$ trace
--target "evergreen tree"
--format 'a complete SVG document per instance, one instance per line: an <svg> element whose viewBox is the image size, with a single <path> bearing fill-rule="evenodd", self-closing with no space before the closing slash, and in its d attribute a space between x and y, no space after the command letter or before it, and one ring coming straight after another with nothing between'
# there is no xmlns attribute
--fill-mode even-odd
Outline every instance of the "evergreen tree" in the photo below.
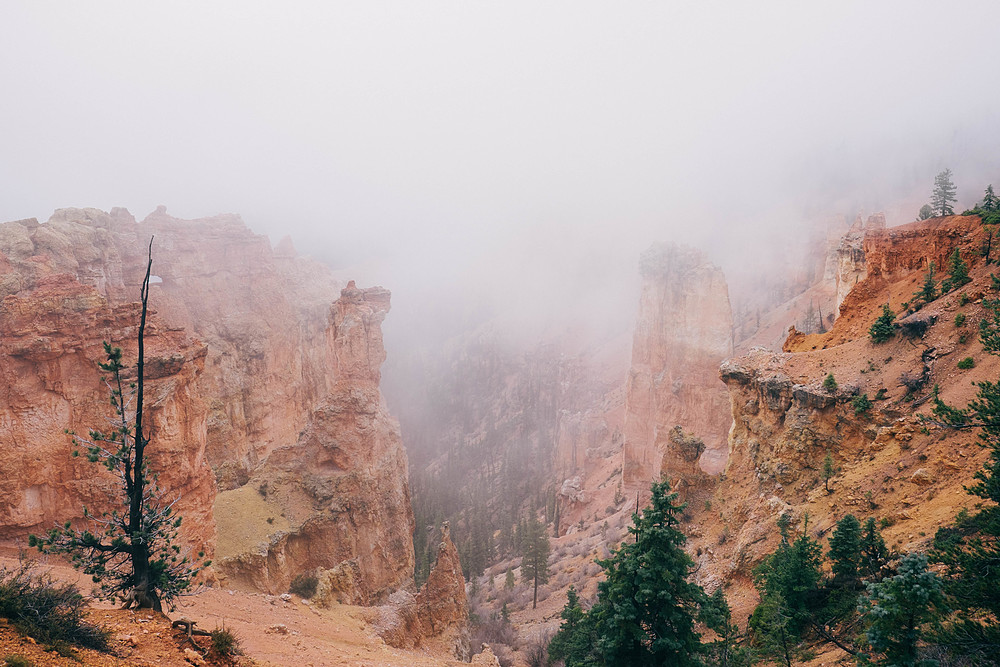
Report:
<svg viewBox="0 0 1000 667"><path fill-rule="evenodd" d="M924 282L920 290L914 293L914 296L920 299L925 303L929 303L937 298L937 285L934 279L935 265L932 260L929 265L927 274L925 274Z"/></svg>
<svg viewBox="0 0 1000 667"><path fill-rule="evenodd" d="M789 629L796 636L808 621L811 607L815 604L821 573L822 549L819 544L807 535L808 517L806 517L802 534L790 543L784 535L776 551L766 557L754 571L755 583L763 598L775 593L785 606L783 612L790 618Z"/></svg>
<svg viewBox="0 0 1000 667"><path fill-rule="evenodd" d="M106 361L97 365L111 376L103 379L110 389L111 404L115 414L111 432L91 430L87 439L71 434L74 447L86 447L88 461L101 464L120 478L124 513L117 509L97 517L84 508L84 516L92 521L97 532L74 529L70 523L51 529L45 537L29 536L29 545L43 552L68 554L73 565L91 576L98 585L98 595L105 599L124 598L130 606L161 611L163 602L168 603L188 590L193 579L210 561L195 565L176 544L181 518L173 513L173 502L163 506L159 500L162 493L147 469L146 448L151 443L149 427L144 425L144 342L152 261L151 238L145 277L140 291L141 311L137 340L138 352L135 381L126 389L122 380L126 370L122 362L122 350L104 342Z"/></svg>
<svg viewBox="0 0 1000 667"><path fill-rule="evenodd" d="M699 620L707 627L716 633L717 639L706 647L705 664L710 667L742 667L750 665L752 656L747 648L739 645L740 636L738 626L733 622L731 610L720 586L708 599L701 609Z"/></svg>
<svg viewBox="0 0 1000 667"><path fill-rule="evenodd" d="M760 604L756 607L749 620L748 625L753 634L756 646L762 657L779 661L787 667L792 666L792 655L799 638L790 629L792 618L787 605L780 592L772 591L763 594Z"/></svg>
<svg viewBox="0 0 1000 667"><path fill-rule="evenodd" d="M522 541L522 560L521 565L522 579L533 583L533 608L537 608L537 594L539 584L547 583L549 574L548 567L548 560L550 549L549 537L545 527L533 513L527 522L524 537Z"/></svg>
<svg viewBox="0 0 1000 667"><path fill-rule="evenodd" d="M567 602L560 614L563 622L548 646L549 661L563 660L567 667L577 667L600 664L595 652L595 641L591 620L581 607L578 596L574 587L570 586L567 592Z"/></svg>
<svg viewBox="0 0 1000 667"><path fill-rule="evenodd" d="M988 212L991 212L1000 210L1000 198L994 192L992 184L987 186L982 204L982 209Z"/></svg>
<svg viewBox="0 0 1000 667"><path fill-rule="evenodd" d="M971 280L968 275L968 264L962 259L957 246L949 257L949 277L942 281L942 292L945 293L971 282Z"/></svg>
<svg viewBox="0 0 1000 667"><path fill-rule="evenodd" d="M705 591L688 579L693 562L683 549L686 539L677 527L684 505L675 503L678 495L669 491L669 481L653 483L651 504L641 515L635 514L630 532L635 538L633 542L626 541L608 559L597 562L606 570L606 580L600 583L598 600L592 611L599 650L605 665L673 665L679 667L699 664L699 655L705 651L694 628L696 616L706 599Z"/></svg>
<svg viewBox="0 0 1000 667"><path fill-rule="evenodd" d="M889 553L884 540L878 531L874 517L869 517L865 522L861 538L861 557L859 565L859 573L865 578L877 577L888 560Z"/></svg>
<svg viewBox="0 0 1000 667"><path fill-rule="evenodd" d="M931 205L935 212L940 216L954 215L952 204L957 201L956 196L957 189L952 181L952 174L949 168L938 174L935 178L935 183L931 199Z"/></svg>
<svg viewBox="0 0 1000 667"><path fill-rule="evenodd" d="M942 582L938 576L927 568L928 560L926 554L912 553L902 557L897 575L869 585L867 594L862 602L861 609L867 624L865 639L875 654L874 665L914 667L921 664L917 648L923 633L922 626L939 618L945 609Z"/></svg>
<svg viewBox="0 0 1000 667"><path fill-rule="evenodd" d="M823 463L822 477L824 478L825 489L828 494L833 492L832 491L829 486L829 480L835 475L836 471L831 453L827 450Z"/></svg>
<svg viewBox="0 0 1000 667"><path fill-rule="evenodd" d="M861 566L862 548L862 532L861 525L857 518L849 513L837 523L829 542L829 550L828 555L831 561L834 583L845 588L854 588L858 584Z"/></svg>
<svg viewBox="0 0 1000 667"><path fill-rule="evenodd" d="M508 567L506 572L504 586L505 590L512 590L515 586L515 579L512 567Z"/></svg>
<svg viewBox="0 0 1000 667"><path fill-rule="evenodd" d="M832 393L837 391L838 385L834 376L831 371L826 377L823 382L823 387L827 392Z"/></svg>
<svg viewBox="0 0 1000 667"><path fill-rule="evenodd" d="M895 316L888 303L883 305L883 312L872 325L869 330L869 334L872 341L876 344L884 343L893 337L895 330L894 320Z"/></svg>

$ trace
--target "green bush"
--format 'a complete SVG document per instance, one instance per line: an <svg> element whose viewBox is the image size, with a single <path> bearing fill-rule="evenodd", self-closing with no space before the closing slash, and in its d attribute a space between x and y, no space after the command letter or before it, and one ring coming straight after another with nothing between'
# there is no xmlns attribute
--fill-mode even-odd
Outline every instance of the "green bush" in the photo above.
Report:
<svg viewBox="0 0 1000 667"><path fill-rule="evenodd" d="M966 357L958 362L957 367L960 369L965 370L973 368L976 365L972 357Z"/></svg>
<svg viewBox="0 0 1000 667"><path fill-rule="evenodd" d="M292 581L290 585L289 592L305 599L311 599L316 593L318 585L318 578L312 574L298 574Z"/></svg>
<svg viewBox="0 0 1000 667"><path fill-rule="evenodd" d="M894 324L895 316L888 304L884 304L882 313L873 324L869 330L869 334L873 342L877 344L883 343L892 338L895 332L895 326Z"/></svg>
<svg viewBox="0 0 1000 667"><path fill-rule="evenodd" d="M956 327L963 327L966 320L966 315L963 313L957 313L954 319L954 323Z"/></svg>
<svg viewBox="0 0 1000 667"><path fill-rule="evenodd" d="M875 400L883 400L887 397L887 391L884 387L879 389L875 396Z"/></svg>
<svg viewBox="0 0 1000 667"><path fill-rule="evenodd" d="M211 631L211 651L218 655L229 659L242 654L241 642L237 636L231 631L223 627Z"/></svg>
<svg viewBox="0 0 1000 667"><path fill-rule="evenodd" d="M852 406L856 416L864 413L871 409L872 403L866 394L862 394L855 397L852 401Z"/></svg>
<svg viewBox="0 0 1000 667"><path fill-rule="evenodd" d="M830 372L826 377L823 382L823 387L826 391L832 393L837 391L838 385L836 381L832 372Z"/></svg>
<svg viewBox="0 0 1000 667"><path fill-rule="evenodd" d="M84 621L85 602L75 585L55 583L48 575L35 572L33 562L22 562L16 570L0 569L0 617L9 619L15 628L22 633L33 638L51 650L55 650L62 655L72 655L69 644L105 651L109 651L111 632L107 628Z"/></svg>

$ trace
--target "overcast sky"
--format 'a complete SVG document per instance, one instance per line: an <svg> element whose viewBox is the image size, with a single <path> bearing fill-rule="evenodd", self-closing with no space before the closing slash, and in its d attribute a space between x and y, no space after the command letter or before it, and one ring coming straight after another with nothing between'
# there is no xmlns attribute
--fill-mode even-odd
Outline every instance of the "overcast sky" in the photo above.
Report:
<svg viewBox="0 0 1000 667"><path fill-rule="evenodd" d="M886 207L926 183L944 166L954 169L962 206L980 194L988 179L1000 185L1000 59L995 51L1000 2L449 2L18 2L0 1L0 183L0 219L44 218L65 206L126 207L140 219L161 203L180 218L238 211L256 231L292 235L300 249L358 270L363 281L383 283L399 296L417 284L453 283L488 270L494 284L544 278L550 268L585 281L585 266L633 264L639 250L655 240L686 239L727 257L751 254L752 242L787 234L807 216Z"/></svg>

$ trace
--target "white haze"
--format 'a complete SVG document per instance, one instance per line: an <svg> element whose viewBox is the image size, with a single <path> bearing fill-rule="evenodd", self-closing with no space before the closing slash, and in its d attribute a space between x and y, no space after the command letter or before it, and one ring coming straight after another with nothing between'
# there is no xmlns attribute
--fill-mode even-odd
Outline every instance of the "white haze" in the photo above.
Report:
<svg viewBox="0 0 1000 667"><path fill-rule="evenodd" d="M934 173L948 166L954 170L962 206L973 203L988 182L1000 183L1000 88L995 44L1000 8L996 2L674 2L169 2L5 2L0 5L0 184L0 219L40 218L63 206L127 207L140 219L161 203L179 218L238 211L252 228L277 238L290 233L300 250L350 269L361 285L379 283L393 290L395 312L386 323L391 336L439 336L460 317L474 321L515 304L528 317L577 307L591 319L631 317L637 254L655 240L683 240L703 247L739 276L795 250L809 220L888 208L929 190Z"/></svg>

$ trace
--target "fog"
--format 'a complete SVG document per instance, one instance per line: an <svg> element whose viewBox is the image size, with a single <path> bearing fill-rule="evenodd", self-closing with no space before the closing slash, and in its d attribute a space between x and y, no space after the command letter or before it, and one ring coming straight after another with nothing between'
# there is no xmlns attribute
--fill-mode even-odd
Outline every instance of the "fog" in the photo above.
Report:
<svg viewBox="0 0 1000 667"><path fill-rule="evenodd" d="M734 275L751 274L795 249L817 219L891 209L890 224L905 222L905 207L929 196L934 174L947 166L954 170L961 206L972 204L989 181L1000 183L1000 103L994 39L1000 8L995 2L934 3L928 2L570 2L526 3L434 2L241 3L7 2L0 6L0 142L0 220L48 216L60 206L126 207L140 219L162 203L179 218L238 211L253 229L277 238L290 233L299 249L331 263L363 284L381 284L393 290L395 312L386 324L390 336L440 335L457 321L475 322L512 309L552 316L561 304L593 318L626 318L636 299L634 287L637 253L654 241L682 240L705 248Z"/></svg>

